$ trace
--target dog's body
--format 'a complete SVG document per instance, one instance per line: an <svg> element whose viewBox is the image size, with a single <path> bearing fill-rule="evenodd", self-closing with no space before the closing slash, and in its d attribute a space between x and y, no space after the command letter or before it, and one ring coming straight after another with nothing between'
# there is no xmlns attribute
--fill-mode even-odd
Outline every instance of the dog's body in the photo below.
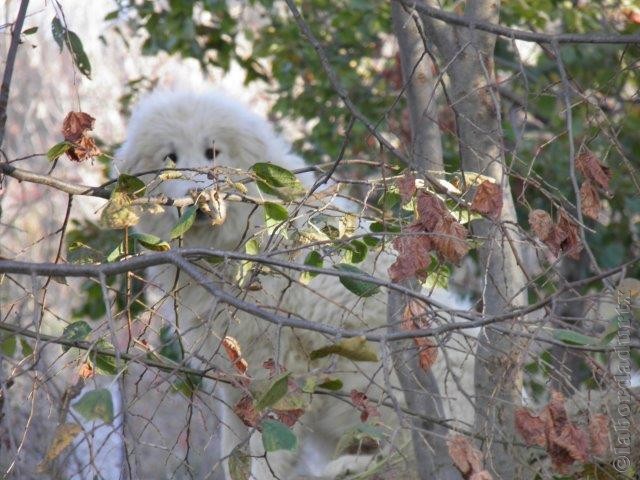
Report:
<svg viewBox="0 0 640 480"><path fill-rule="evenodd" d="M129 374L127 437L135 439L128 449L155 463L138 465L138 477L144 478L157 472L159 448L168 476L187 469L197 478L207 478L219 459L226 459L235 447L248 441L252 474L255 479L315 477L336 478L346 473L362 471L384 460L374 448L373 455L351 451L335 458L336 446L347 430L360 423L360 413L350 402L327 395L315 394L305 413L293 428L300 442L297 451L264 454L259 433L249 430L231 409L246 392L222 383L208 384L193 399L193 409L188 409L184 397L161 392L158 379L167 380L168 374L147 371L145 375ZM235 368L220 345L225 335L237 339L252 378L265 378L269 375L262 363L271 358L294 375L319 371L343 381L345 392L356 390L393 405L392 395L403 401L389 362L355 362L334 356L311 362L308 353L337 340L322 334L278 326L222 303L185 274L172 267L156 267L148 273L149 308L153 310L148 328L141 319L138 334L151 340L164 324L177 329L191 366L206 366L233 373ZM118 153L121 169L129 174L164 168L169 157L178 169L197 169L222 166L246 171L257 162L272 162L290 170L304 166L266 122L222 95L158 92L144 99L131 118L126 141ZM238 286L238 261L200 269L218 287L281 317L294 317L339 328L365 330L377 327L383 333L387 315L385 292L363 299L344 288L335 277L319 275L306 286L298 282L299 273L285 268L245 272L244 285ZM248 203L221 200L217 205L219 226L199 221L185 234L182 246L237 250L247 238L261 234L263 214ZM385 432L395 442L384 450L397 460L410 453L404 432L393 408L378 406ZM194 189L209 189L215 181L204 173L185 173L183 178L160 183L157 190L174 198L187 196ZM145 215L138 228L166 239L178 219L176 208L168 208L160 215ZM368 261L358 267L383 279L392 259L388 254L370 252ZM248 195L259 195L252 183L248 185ZM443 300L452 302L454 298L441 290ZM279 257L300 262L303 258Z"/></svg>

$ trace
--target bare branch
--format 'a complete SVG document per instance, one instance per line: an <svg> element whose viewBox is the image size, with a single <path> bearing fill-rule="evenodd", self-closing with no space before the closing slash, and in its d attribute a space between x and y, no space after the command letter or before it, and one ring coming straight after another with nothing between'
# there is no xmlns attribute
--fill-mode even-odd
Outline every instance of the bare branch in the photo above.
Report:
<svg viewBox="0 0 640 480"><path fill-rule="evenodd" d="M597 33L581 34L571 34L567 33L557 34L549 34L532 32L506 27L493 23L480 20L472 16L460 16L426 4L405 0L393 0L410 8L414 9L424 16L445 22L449 24L465 27L494 34L498 36L530 42L550 44L556 43L587 44L640 44L640 35L636 34L630 35Z"/></svg>
<svg viewBox="0 0 640 480"><path fill-rule="evenodd" d="M28 0L22 0L20 4L15 23L12 26L11 41L8 52L2 83L0 87L0 148L2 147L4 139L5 130L10 89L16 56L18 47L20 43L20 37L29 2Z"/></svg>

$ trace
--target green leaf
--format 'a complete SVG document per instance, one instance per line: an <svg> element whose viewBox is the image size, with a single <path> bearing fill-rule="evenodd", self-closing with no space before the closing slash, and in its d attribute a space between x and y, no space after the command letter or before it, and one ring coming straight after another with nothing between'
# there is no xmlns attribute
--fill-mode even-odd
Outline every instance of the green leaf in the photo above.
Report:
<svg viewBox="0 0 640 480"><path fill-rule="evenodd" d="M107 423L111 423L114 417L112 397L110 391L106 389L97 389L84 394L76 403L72 404L72 407L86 419L89 420L101 420Z"/></svg>
<svg viewBox="0 0 640 480"><path fill-rule="evenodd" d="M286 169L271 163L256 163L249 170L255 174L256 182L259 188L263 193L275 196L286 201L291 201L305 193L305 188L293 173Z"/></svg>
<svg viewBox="0 0 640 480"><path fill-rule="evenodd" d="M91 360L98 374L105 375L114 375L118 373L118 367L115 357L107 354L102 354L92 351L91 354ZM102 350L109 350L115 352L114 346L110 343L103 339L97 341L96 347Z"/></svg>
<svg viewBox="0 0 640 480"><path fill-rule="evenodd" d="M128 195L133 198L139 198L145 194L146 186L144 182L137 177L131 175L125 174L120 174L117 181L116 187L116 191L124 193Z"/></svg>
<svg viewBox="0 0 640 480"><path fill-rule="evenodd" d="M37 25L36 27L32 27L27 29L22 32L23 35L31 35L37 32L38 29Z"/></svg>
<svg viewBox="0 0 640 480"><path fill-rule="evenodd" d="M345 251L344 258L349 264L360 263L366 258L368 251L367 245L362 241L358 240L354 240L347 244L343 247Z"/></svg>
<svg viewBox="0 0 640 480"><path fill-rule="evenodd" d="M245 252L250 255L258 255L260 250L260 246L258 241L254 238L252 238L245 243Z"/></svg>
<svg viewBox="0 0 640 480"><path fill-rule="evenodd" d="M380 290L379 286L367 281L341 276L339 278L343 286L353 293L361 297L368 297L377 294ZM342 263L335 266L335 268L342 271L366 276L366 273L354 266Z"/></svg>
<svg viewBox="0 0 640 480"><path fill-rule="evenodd" d="M15 334L10 334L0 339L0 352L3 356L11 358L15 355L17 348L17 338Z"/></svg>
<svg viewBox="0 0 640 480"><path fill-rule="evenodd" d="M380 240L373 236L369 235L365 235L362 239L362 240L368 247L373 248L377 247L380 243Z"/></svg>
<svg viewBox="0 0 640 480"><path fill-rule="evenodd" d="M557 329L552 331L552 337L556 340L560 341L564 343L578 345L598 345L600 342L600 340L596 338L587 336L577 332L571 330L561 329Z"/></svg>
<svg viewBox="0 0 640 480"><path fill-rule="evenodd" d="M260 411L272 406L285 396L288 390L288 378L290 375L290 371L282 374L272 381L270 385L264 393L257 399L255 408Z"/></svg>
<svg viewBox="0 0 640 480"><path fill-rule="evenodd" d="M319 252L314 250L308 253L304 261L304 265L319 268L323 268L323 260L322 256ZM306 271L301 273L300 278L300 282L306 285L310 282L312 278L317 277L318 273Z"/></svg>
<svg viewBox="0 0 640 480"><path fill-rule="evenodd" d="M310 359L314 360L325 357L329 355L334 354L356 361L378 362L377 354L370 344L363 335L361 336L342 340L335 344L326 346L319 349L315 350L310 353Z"/></svg>
<svg viewBox="0 0 640 480"><path fill-rule="evenodd" d="M288 220L288 210L283 206L279 204L271 202L264 202L263 207L265 211L265 215L267 220L272 219L278 222L282 222Z"/></svg>
<svg viewBox="0 0 640 480"><path fill-rule="evenodd" d="M91 77L91 64L84 50L81 40L73 31L67 30L66 43L72 55L74 63L83 75L90 79Z"/></svg>
<svg viewBox="0 0 640 480"><path fill-rule="evenodd" d="M159 336L161 347L158 353L162 356L177 363L182 361L184 354L178 333L171 326L165 325L161 327Z"/></svg>
<svg viewBox="0 0 640 480"><path fill-rule="evenodd" d="M169 243L154 235L142 233L132 233L129 237L135 240L144 247L149 250L162 252L170 249Z"/></svg>
<svg viewBox="0 0 640 480"><path fill-rule="evenodd" d="M343 382L339 379L327 379L322 383L318 385L318 388L321 388L332 391L338 391L342 389L343 387Z"/></svg>
<svg viewBox="0 0 640 480"><path fill-rule="evenodd" d="M270 419L266 419L262 421L262 439L264 448L266 452L272 452L280 450L295 450L297 447L297 439L294 433L285 425L278 421Z"/></svg>
<svg viewBox="0 0 640 480"><path fill-rule="evenodd" d="M66 152L74 146L71 143L66 141L61 141L63 142L58 143L52 147L48 150L46 155L48 160L52 162L57 159Z"/></svg>
<svg viewBox="0 0 640 480"><path fill-rule="evenodd" d="M125 248L124 242L125 241L121 242L107 255L106 260L109 263L117 261L120 257L124 256L126 251ZM131 250L128 251L131 253Z"/></svg>
<svg viewBox="0 0 640 480"><path fill-rule="evenodd" d="M183 213L178 222L173 228L170 233L170 238L175 239L185 234L193 225L195 221L197 211L197 207L193 205L186 208Z"/></svg>
<svg viewBox="0 0 640 480"><path fill-rule="evenodd" d="M54 39L58 45L61 53L62 52L65 39L65 35L66 29L57 17L53 17L51 25L52 33Z"/></svg>
<svg viewBox="0 0 640 480"><path fill-rule="evenodd" d="M80 320L72 323L66 326L63 331L63 337L68 340L73 341L82 341L90 334L92 330L90 326L84 321ZM68 351L70 347L66 346L63 346L63 351Z"/></svg>
<svg viewBox="0 0 640 480"><path fill-rule="evenodd" d="M241 448L238 446L233 449L228 458L229 477L233 480L249 480L251 477L251 457Z"/></svg>
<svg viewBox="0 0 640 480"><path fill-rule="evenodd" d="M33 352L33 347L28 343L26 339L22 338L21 337L20 342L23 356L26 357L32 354Z"/></svg>

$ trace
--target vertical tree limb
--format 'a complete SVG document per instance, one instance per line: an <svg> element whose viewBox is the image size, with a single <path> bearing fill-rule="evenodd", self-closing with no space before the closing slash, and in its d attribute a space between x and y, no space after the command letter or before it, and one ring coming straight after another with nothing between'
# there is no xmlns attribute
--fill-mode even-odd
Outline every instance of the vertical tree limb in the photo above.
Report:
<svg viewBox="0 0 640 480"><path fill-rule="evenodd" d="M427 31L433 40L443 63L449 64L448 75L450 82L449 93L457 124L462 169L490 176L502 187L503 207L497 223L486 219L474 222L472 226L473 233L485 242L479 249L480 263L484 273L483 297L484 313L490 315L502 313L527 303L527 277L519 265L519 247L515 206L510 189L503 149L499 99L494 80L494 59L495 35L470 28L450 25L447 29L424 13L421 17ZM475 366L476 432L484 441L483 450L487 460L487 467L496 479L524 478L522 470L524 466L523 452L514 446L516 435L514 421L514 410L521 402L519 375L522 351L516 338L486 327L480 334ZM468 0L465 5L464 17L473 20L498 22L500 4L499 0ZM507 326L514 331L522 329L517 319Z"/></svg>
<svg viewBox="0 0 640 480"><path fill-rule="evenodd" d="M7 118L8 102L12 78L15 62L18 47L20 43L20 37L29 2L29 0L22 0L19 7L15 22L12 26L11 41L8 51L2 83L0 87L0 149L3 144Z"/></svg>
<svg viewBox="0 0 640 480"><path fill-rule="evenodd" d="M398 41L402 72L408 106L410 114L412 139L411 166L423 175L429 170L444 171L440 131L437 122L436 81L432 63L424 47L419 23L397 3L393 3L392 8L393 27ZM394 365L409 409L427 416L445 418L442 398L434 373L421 369L415 347L408 341L400 345L394 357ZM446 443L447 429L440 424L415 419L412 426L412 440L420 478L429 479L457 480L462 477L451 461ZM391 290L388 297L387 320L391 331L399 331L404 310L409 300L407 296ZM405 282L404 286L419 291L422 285L416 280Z"/></svg>

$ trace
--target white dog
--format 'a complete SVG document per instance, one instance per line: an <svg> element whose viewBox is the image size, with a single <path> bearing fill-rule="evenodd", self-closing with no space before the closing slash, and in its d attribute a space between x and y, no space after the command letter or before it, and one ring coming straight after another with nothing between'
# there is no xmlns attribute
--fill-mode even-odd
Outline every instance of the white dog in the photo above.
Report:
<svg viewBox="0 0 640 480"><path fill-rule="evenodd" d="M157 267L148 272L147 305L153 314L137 323L136 334L154 344L163 325L179 332L185 359L195 368L211 367L233 375L238 372L220 344L227 335L238 341L252 381L249 391L270 375L263 363L270 359L291 373L289 388L310 403L292 428L298 439L297 450L265 453L259 431L247 427L232 409L248 391L242 384L206 383L189 401L166 388L175 378L166 372L148 371L128 374L126 431L132 458L139 458L137 477L154 479L161 468L167 476L209 478L222 458L223 465L237 446L251 455L251 474L255 479L316 477L332 478L369 469L379 472L392 468L409 472L412 466L409 438L391 405L395 397L403 402L390 362L356 362L334 355L310 362L309 352L340 340L323 334L275 325L223 303L186 274L171 267ZM241 194L243 189L223 178L239 179L256 162L270 162L292 170L304 165L263 119L221 94L155 92L142 101L132 115L125 142L117 155L121 170L130 174L162 169L168 165L184 170L181 178L160 180L155 173L143 178L148 185L148 194L165 194L174 199L225 186ZM362 299L343 287L336 277L319 275L307 285L299 282L299 272L274 267L248 268L246 263L230 262L213 266L202 261L197 268L217 287L282 318L298 318L343 329L386 331L386 292ZM247 202L225 200L223 194L215 195L215 222L203 215L183 237L182 246L237 250L250 238L258 239L264 248L270 233L264 228L263 211ZM371 413L381 435L379 444L344 440L361 424L360 413L347 398L321 394L299 394L304 374L309 378L338 378L344 383L343 392L360 391L379 404L371 404ZM144 214L138 230L166 239L179 220L177 208L167 207L162 214ZM371 252L361 269L383 279L391 260L389 255ZM273 258L301 262L305 252L300 256L284 254ZM328 250L318 249L329 268L333 263ZM247 196L260 197L254 183L249 182ZM310 228L303 218L290 230ZM453 297L441 290L440 298L453 303Z"/></svg>

